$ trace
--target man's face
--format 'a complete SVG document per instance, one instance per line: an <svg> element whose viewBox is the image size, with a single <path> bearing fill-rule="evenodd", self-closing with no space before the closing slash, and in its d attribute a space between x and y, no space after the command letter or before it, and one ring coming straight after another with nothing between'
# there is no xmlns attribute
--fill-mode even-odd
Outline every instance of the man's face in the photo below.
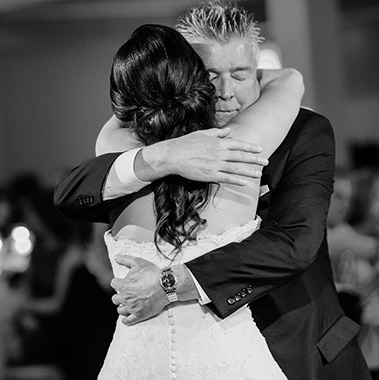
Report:
<svg viewBox="0 0 379 380"><path fill-rule="evenodd" d="M210 78L216 90L216 99L215 108L216 120L220 127L224 126L238 113L242 111L252 104L258 99L260 92L259 84L257 80L257 60L250 42L244 39L235 39L225 44L221 44L216 41L208 41L204 43L194 44L194 48L202 59L206 67L210 74Z"/></svg>

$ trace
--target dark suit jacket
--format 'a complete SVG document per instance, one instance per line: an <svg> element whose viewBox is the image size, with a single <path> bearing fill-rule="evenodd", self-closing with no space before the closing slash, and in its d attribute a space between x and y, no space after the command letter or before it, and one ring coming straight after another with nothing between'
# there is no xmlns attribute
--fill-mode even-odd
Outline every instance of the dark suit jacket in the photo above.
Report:
<svg viewBox="0 0 379 380"><path fill-rule="evenodd" d="M275 358L290 380L300 380L369 379L368 371L354 338L360 327L345 316L339 304L334 284L326 239L326 218L333 186L335 142L331 125L326 118L307 109L302 109L286 138L270 159L269 165L265 168L261 183L271 190L260 198L258 213L262 219L261 228L245 241L228 245L190 262L187 265L212 301L210 308L223 319L248 302L255 321L265 337ZM102 202L101 191L107 172L119 154L108 154L90 161L76 168L65 177L57 187L55 201L58 208L64 215L75 219L108 222L107 212L112 208L122 207L128 197Z"/></svg>

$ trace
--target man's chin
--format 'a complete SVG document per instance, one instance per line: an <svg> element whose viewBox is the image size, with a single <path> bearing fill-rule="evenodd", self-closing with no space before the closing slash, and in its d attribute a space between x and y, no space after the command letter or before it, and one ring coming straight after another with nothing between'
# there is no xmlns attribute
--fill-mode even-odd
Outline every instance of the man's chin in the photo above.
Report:
<svg viewBox="0 0 379 380"><path fill-rule="evenodd" d="M215 114L215 118L217 123L219 127L224 127L231 119L237 115L237 112L235 111L233 112L216 112Z"/></svg>

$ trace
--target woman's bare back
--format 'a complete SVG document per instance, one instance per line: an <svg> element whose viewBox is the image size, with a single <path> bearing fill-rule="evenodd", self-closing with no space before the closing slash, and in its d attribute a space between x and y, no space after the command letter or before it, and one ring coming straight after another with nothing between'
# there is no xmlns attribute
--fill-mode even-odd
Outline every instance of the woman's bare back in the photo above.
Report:
<svg viewBox="0 0 379 380"><path fill-rule="evenodd" d="M202 230L212 234L219 234L232 225L240 225L255 218L257 201L259 196L259 187L260 183L259 179L252 179L245 187L230 185L213 185L212 196L208 204L201 213L201 217L207 220L207 222ZM122 211L113 224L112 231L113 236L118 237L122 236L132 238L138 242L150 241L154 241L154 233L156 226L156 219L153 207L154 193L145 189L140 195L136 194L135 199Z"/></svg>

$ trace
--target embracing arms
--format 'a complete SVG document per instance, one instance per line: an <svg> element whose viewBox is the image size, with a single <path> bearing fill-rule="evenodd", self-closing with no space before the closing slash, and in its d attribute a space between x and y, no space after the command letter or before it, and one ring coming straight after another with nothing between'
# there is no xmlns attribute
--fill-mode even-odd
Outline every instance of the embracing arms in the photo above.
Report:
<svg viewBox="0 0 379 380"><path fill-rule="evenodd" d="M258 77L261 90L259 100L231 120L224 129L216 129L192 133L189 141L187 136L157 143L143 148L137 154L134 164L134 170L137 177L142 181L150 182L171 174L177 174L189 179L211 182L233 183L239 185L245 184L242 178L230 174L233 173L248 177L254 177L260 175L246 166L236 166L234 162L244 162L255 163L248 157L248 152L260 153L260 147L263 151L261 155L267 159L283 140L298 113L304 89L301 73L293 69L282 69L280 70L258 70ZM114 115L105 125L99 135L96 144L96 155L113 152L129 150L136 147L128 136L120 121ZM219 140L216 146L208 136L217 136L221 138L230 137L235 139ZM188 168L188 163L192 161L199 161L199 166L194 166L192 172ZM207 171L200 170L200 163L207 163ZM192 146L191 152L187 152L186 148L190 142Z"/></svg>
<svg viewBox="0 0 379 380"><path fill-rule="evenodd" d="M260 177L261 173L254 165L263 165L268 162L256 154L262 152L256 145L228 137L231 130L226 128L195 132L176 139L170 140L147 147L138 152L136 160L128 164L138 172L139 178L134 178L137 188L134 186L131 191L127 188L123 193L104 201L103 193L107 177L116 159L124 159L122 152L113 152L100 155L74 168L61 179L56 188L54 198L55 205L62 214L72 219L82 221L109 223L108 211L126 202L127 195L142 188L148 184L140 181L150 181L161 176L179 173L186 178L212 182L229 183L239 185L246 185L245 177Z"/></svg>
<svg viewBox="0 0 379 380"><path fill-rule="evenodd" d="M135 186L125 188L122 193L114 190L114 196L104 199L103 193L109 171L115 166L115 161L130 160L121 153L125 150L130 149L130 144L126 138L125 130L120 127L121 123L113 116L103 128L98 138L96 146L97 157L87 161L71 170L57 185L54 198L54 202L61 213L70 218L85 221L109 223L108 211L124 203L127 199L127 195L144 187L146 183L169 174L178 174L190 179L208 182L215 182L242 185L246 185L246 178L259 178L261 174L261 168L256 168L267 164L266 160L258 154L262 152L255 143L249 143L238 138L230 138L230 128L208 130L195 132L179 138L158 143L144 148L138 152L135 161L129 162L129 166L133 167L138 178L134 178ZM267 76L267 84L272 80L268 73L261 80L263 87ZM299 88L302 92L302 81Z"/></svg>

